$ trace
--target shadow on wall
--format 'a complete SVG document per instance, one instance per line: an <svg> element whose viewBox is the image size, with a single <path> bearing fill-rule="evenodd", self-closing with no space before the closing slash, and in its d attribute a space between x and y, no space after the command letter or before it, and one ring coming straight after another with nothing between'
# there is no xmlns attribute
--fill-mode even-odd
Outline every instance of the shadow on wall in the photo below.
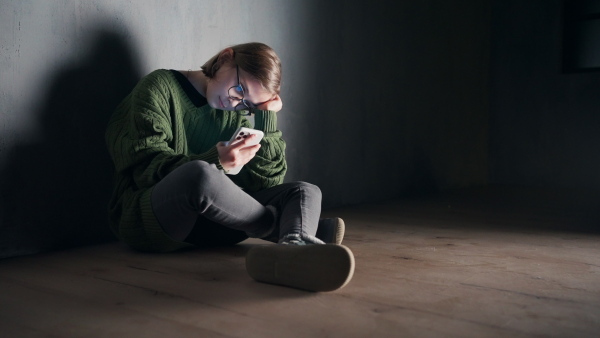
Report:
<svg viewBox="0 0 600 338"><path fill-rule="evenodd" d="M124 37L108 31L100 31L92 36L90 54L82 58L80 64L70 65L60 70L50 79L46 97L41 101L39 115L40 135L35 135L34 141L28 142L24 140L9 151L8 160L1 177L2 215L2 235L0 241L0 257L7 257L87 244L106 242L114 238L108 227L107 206L112 188L113 167L104 142L104 133L110 116L117 105L135 85L140 77L137 59Z"/></svg>

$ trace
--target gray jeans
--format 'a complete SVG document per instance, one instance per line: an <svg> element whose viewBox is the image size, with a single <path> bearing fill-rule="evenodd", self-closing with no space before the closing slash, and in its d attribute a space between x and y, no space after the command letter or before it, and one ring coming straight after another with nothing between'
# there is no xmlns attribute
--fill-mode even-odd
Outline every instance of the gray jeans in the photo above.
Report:
<svg viewBox="0 0 600 338"><path fill-rule="evenodd" d="M202 161L192 161L181 166L169 174L155 186L152 195L152 208L159 223L168 236L174 239L202 246L235 244L247 238L246 232L257 233L267 231L276 222L275 233L279 239L288 234L296 234L314 236L317 230L321 207L321 191L317 186L303 182L286 183L254 193L247 193L235 184L220 170L213 164ZM273 206L277 211L277 219L272 211L268 209L267 205Z"/></svg>

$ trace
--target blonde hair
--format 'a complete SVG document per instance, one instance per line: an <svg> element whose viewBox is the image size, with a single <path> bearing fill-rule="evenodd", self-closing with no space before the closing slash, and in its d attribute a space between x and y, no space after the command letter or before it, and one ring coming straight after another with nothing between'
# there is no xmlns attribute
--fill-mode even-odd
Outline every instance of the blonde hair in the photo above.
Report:
<svg viewBox="0 0 600 338"><path fill-rule="evenodd" d="M255 42L240 44L229 47L233 50L233 60L237 66L246 72L260 83L264 89L271 93L279 95L280 91L282 69L280 59L272 48L262 43ZM225 61L220 58L222 50L206 62L201 68L204 74L209 78L213 78Z"/></svg>

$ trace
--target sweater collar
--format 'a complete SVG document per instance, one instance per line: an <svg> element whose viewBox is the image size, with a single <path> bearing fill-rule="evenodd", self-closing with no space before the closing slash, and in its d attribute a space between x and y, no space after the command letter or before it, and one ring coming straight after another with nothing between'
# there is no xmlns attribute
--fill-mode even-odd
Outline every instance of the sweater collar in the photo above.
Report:
<svg viewBox="0 0 600 338"><path fill-rule="evenodd" d="M208 104L206 98L199 93L193 86L187 78L180 72L176 70L171 69L170 71L172 72L186 94L190 100L196 107L200 107Z"/></svg>

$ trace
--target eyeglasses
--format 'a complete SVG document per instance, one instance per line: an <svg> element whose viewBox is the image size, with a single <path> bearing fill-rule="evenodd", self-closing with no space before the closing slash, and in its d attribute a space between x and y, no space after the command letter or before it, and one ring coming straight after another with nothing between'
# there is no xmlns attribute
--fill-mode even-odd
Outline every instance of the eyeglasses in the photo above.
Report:
<svg viewBox="0 0 600 338"><path fill-rule="evenodd" d="M244 89L240 82L239 77L239 67L240 66L236 65L237 85L233 86L228 89L228 95L230 100L235 101L240 101L234 108L234 110L239 111L245 111L248 113L240 113L243 115L250 115L254 109L254 105L244 99L245 94Z"/></svg>
<svg viewBox="0 0 600 338"><path fill-rule="evenodd" d="M246 100L245 99L245 92L243 87L240 82L239 77L239 67L236 63L237 85L233 86L228 89L228 96L230 100L235 101L240 101L234 108L234 110L239 111L241 115L247 116L251 115L256 107L268 101L263 102L256 105Z"/></svg>

